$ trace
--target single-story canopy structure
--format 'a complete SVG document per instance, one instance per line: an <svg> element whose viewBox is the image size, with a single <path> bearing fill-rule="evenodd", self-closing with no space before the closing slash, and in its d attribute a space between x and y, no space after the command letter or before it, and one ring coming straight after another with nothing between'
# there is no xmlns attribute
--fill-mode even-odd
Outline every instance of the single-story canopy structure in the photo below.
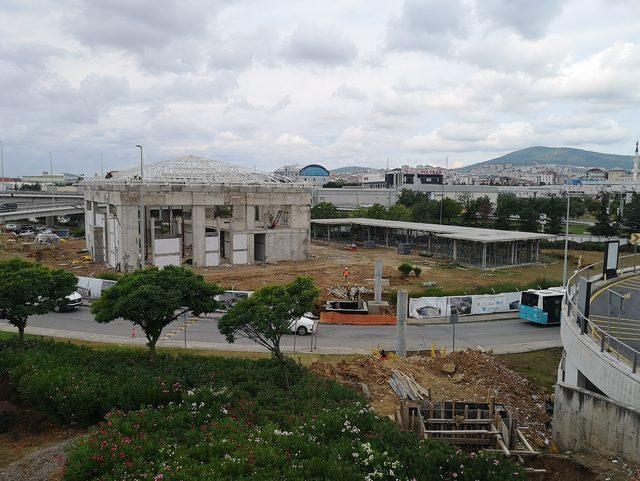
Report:
<svg viewBox="0 0 640 481"><path fill-rule="evenodd" d="M547 234L445 225L363 218L340 218L336 219L312 219L312 239L329 241L370 242L376 245L395 247L403 244L427 253L436 257L450 259L459 263L485 269L531 264L539 262L540 256L540 241L553 236Z"/></svg>

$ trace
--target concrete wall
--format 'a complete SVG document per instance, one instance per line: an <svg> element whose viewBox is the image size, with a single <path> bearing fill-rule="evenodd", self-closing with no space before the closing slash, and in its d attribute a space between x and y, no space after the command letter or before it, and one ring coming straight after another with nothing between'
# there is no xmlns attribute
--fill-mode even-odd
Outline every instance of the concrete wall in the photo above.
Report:
<svg viewBox="0 0 640 481"><path fill-rule="evenodd" d="M161 267L169 265L180 266L181 264L181 258L180 237L172 237L170 238L154 238L152 242L152 262L154 266Z"/></svg>
<svg viewBox="0 0 640 481"><path fill-rule="evenodd" d="M562 451L589 451L593 450L610 455L621 456L636 462L640 462L640 410L614 401L586 390L558 383L555 388L555 399L553 423L553 434L555 442Z"/></svg>

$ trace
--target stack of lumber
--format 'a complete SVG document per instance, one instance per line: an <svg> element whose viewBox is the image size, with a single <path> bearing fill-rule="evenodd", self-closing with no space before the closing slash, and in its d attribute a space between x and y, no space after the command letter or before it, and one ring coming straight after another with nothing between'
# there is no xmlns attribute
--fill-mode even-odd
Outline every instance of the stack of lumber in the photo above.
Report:
<svg viewBox="0 0 640 481"><path fill-rule="evenodd" d="M393 390L400 399L407 399L413 401L418 401L427 400L431 398L430 392L417 383L412 376L394 368L391 379L388 382Z"/></svg>

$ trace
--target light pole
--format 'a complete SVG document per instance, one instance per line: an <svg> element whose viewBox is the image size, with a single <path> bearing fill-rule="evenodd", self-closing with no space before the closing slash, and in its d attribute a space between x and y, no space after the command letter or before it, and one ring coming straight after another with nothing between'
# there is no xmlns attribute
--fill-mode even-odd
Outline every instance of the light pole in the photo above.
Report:
<svg viewBox="0 0 640 481"><path fill-rule="evenodd" d="M52 154L53 153L49 152L50 168L50 174L52 193L52 206L55 207L55 184L53 179Z"/></svg>
<svg viewBox="0 0 640 481"><path fill-rule="evenodd" d="M141 268L145 268L145 250L146 244L145 240L146 232L145 219L146 215L145 215L143 183L143 148L140 144L135 146L140 149L140 207L139 211L140 219L140 264Z"/></svg>
<svg viewBox="0 0 640 481"><path fill-rule="evenodd" d="M5 189L4 168L4 164L3 145L3 141L0 141L0 175L2 178L2 186L3 194Z"/></svg>
<svg viewBox="0 0 640 481"><path fill-rule="evenodd" d="M569 227L570 205L570 190L571 184L570 181L567 185L567 198L566 221L565 236L564 257L563 280L563 286L567 289L568 269L568 255Z"/></svg>
<svg viewBox="0 0 640 481"><path fill-rule="evenodd" d="M443 171L441 182L442 183L441 188L441 193L440 214L440 222L438 223L442 224L443 220L443 213L444 193L444 175L445 173L448 169L448 157L447 155L445 162L445 171Z"/></svg>

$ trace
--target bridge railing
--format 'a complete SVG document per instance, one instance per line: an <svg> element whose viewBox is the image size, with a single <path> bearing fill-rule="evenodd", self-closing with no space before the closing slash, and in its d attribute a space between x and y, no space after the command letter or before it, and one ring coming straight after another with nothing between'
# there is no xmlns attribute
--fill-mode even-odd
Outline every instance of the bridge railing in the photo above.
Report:
<svg viewBox="0 0 640 481"><path fill-rule="evenodd" d="M581 335L587 335L600 346L600 351L609 353L628 366L633 374L640 371L640 351L630 346L617 337L611 333L611 323L606 330L599 326L581 311L578 302L580 279L584 278L595 283L601 283L602 288L610 280L605 277L603 270L603 260L578 270L568 279L565 301L568 317L566 321L575 323L579 326ZM632 254L619 257L617 272L619 276L640 272L640 254ZM638 327L640 328L640 321Z"/></svg>

